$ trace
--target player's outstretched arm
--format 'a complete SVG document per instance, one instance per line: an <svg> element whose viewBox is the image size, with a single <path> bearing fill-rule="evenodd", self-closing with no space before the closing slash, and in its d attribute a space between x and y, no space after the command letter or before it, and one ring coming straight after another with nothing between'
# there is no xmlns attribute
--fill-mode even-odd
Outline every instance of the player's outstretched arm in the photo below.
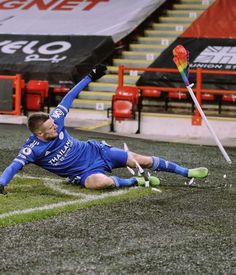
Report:
<svg viewBox="0 0 236 275"><path fill-rule="evenodd" d="M73 102L73 101L78 95L91 81L95 81L102 77L102 76L106 74L107 67L103 64L98 64L100 65L96 65L87 76L86 76L78 83L67 93L59 104L68 110L69 110Z"/></svg>
<svg viewBox="0 0 236 275"><path fill-rule="evenodd" d="M0 194L6 194L5 189L5 187L17 173L23 166L24 165L18 162L14 161L4 170L4 171L2 175L0 177Z"/></svg>

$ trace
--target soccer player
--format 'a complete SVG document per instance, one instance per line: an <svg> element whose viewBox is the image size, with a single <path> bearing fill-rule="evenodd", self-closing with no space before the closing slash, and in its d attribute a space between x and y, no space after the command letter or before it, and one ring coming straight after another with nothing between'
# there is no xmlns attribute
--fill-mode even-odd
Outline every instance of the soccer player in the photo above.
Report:
<svg viewBox="0 0 236 275"><path fill-rule="evenodd" d="M101 64L97 66L65 95L57 107L49 114L40 112L31 114L28 119L28 128L32 133L21 149L19 153L9 166L8 166L0 177L0 193L5 194L4 189L18 171L26 164L33 163L57 175L67 178L69 182L78 184L83 187L91 189L99 189L111 187L118 187L138 185L144 186L145 180L141 177L134 177L126 179L115 176L108 176L105 172L110 172L114 169L128 166L132 168L136 168L136 161L143 168L151 169L154 171L163 171L172 172L190 178L205 178L208 174L208 169L203 167L193 169L189 169L167 160L154 156L146 156L116 148L106 144L94 140L90 140L85 142L74 138L68 133L64 126L64 121L73 101L78 95L90 82L98 79L106 73L106 66ZM154 186L160 182L154 177L150 177L150 185Z"/></svg>

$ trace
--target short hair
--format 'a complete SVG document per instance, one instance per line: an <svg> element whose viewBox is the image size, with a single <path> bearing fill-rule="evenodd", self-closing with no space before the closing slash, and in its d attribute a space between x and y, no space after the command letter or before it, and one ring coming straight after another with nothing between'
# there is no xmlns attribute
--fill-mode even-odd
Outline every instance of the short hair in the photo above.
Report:
<svg viewBox="0 0 236 275"><path fill-rule="evenodd" d="M49 119L49 114L41 112L37 112L39 113L34 113L29 116L27 125L30 131L33 133L37 132L43 123Z"/></svg>

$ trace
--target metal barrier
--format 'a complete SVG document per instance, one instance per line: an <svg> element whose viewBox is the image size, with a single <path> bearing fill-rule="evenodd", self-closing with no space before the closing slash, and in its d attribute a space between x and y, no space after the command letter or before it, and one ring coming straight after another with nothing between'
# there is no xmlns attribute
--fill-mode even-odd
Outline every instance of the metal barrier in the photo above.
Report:
<svg viewBox="0 0 236 275"><path fill-rule="evenodd" d="M227 75L236 75L236 71L220 70L207 70L199 68L188 71L192 74L196 74L196 81L195 88L192 89L195 94L198 101L201 106L202 102L202 95L203 93L219 95L232 95L236 96L236 90L229 90L211 89L203 88L203 78L204 74ZM179 71L177 69L165 68L146 68L126 67L120 64L118 75L118 87L124 87L124 73L127 71L132 71L153 72L158 72L175 73L179 74ZM158 89L162 91L167 93L172 92L181 92L188 93L187 87L177 87L157 86L136 86L140 89ZM202 119L200 113L195 106L193 117L192 115L192 125L201 125Z"/></svg>

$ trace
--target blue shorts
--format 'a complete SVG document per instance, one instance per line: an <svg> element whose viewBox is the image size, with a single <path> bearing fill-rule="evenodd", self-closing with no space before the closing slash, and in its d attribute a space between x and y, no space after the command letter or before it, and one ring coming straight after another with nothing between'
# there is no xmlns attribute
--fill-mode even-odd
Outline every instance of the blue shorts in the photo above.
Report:
<svg viewBox="0 0 236 275"><path fill-rule="evenodd" d="M113 170L111 169L126 167L128 157L128 153L125 151L121 149L107 145L101 144L101 159L99 162L100 167L95 168L91 170L89 170L75 177L70 182L77 184L78 184L83 187L85 187L85 182L87 178L91 175L100 173L101 174L105 174L106 172L110 172Z"/></svg>

